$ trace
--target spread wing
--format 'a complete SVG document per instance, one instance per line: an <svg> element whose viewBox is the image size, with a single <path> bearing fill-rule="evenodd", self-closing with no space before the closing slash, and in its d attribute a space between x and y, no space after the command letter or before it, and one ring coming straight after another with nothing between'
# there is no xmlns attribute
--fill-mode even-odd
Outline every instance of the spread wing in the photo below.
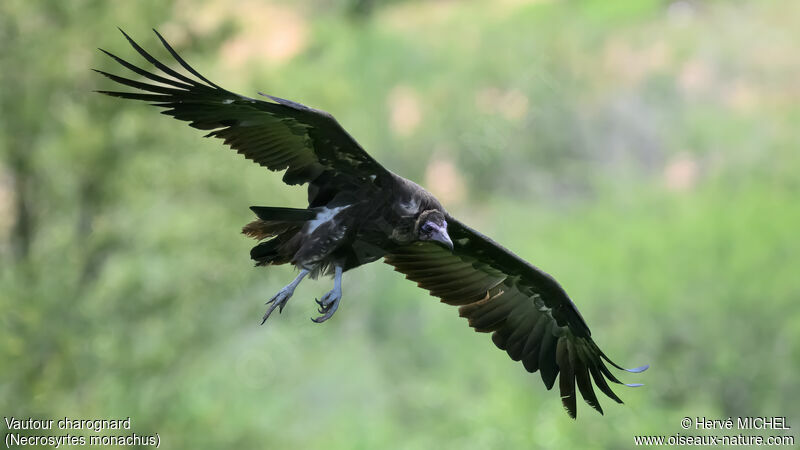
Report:
<svg viewBox="0 0 800 450"><path fill-rule="evenodd" d="M256 100L227 91L208 80L186 63L172 48L156 30L156 34L175 61L189 73L181 73L158 61L123 32L125 36L136 51L161 72L152 74L104 50L100 50L126 68L151 82L133 80L97 70L101 74L123 85L137 89L142 92L98 91L111 96L144 101L165 109L163 113L189 123L192 127L211 131L205 137L216 137L245 157L273 171L287 170L282 180L289 184L301 184L317 180L320 176L328 182L332 180L339 184L358 186L376 178L384 179L388 172L364 151L362 147L346 132L330 114L288 100L266 95L271 101Z"/></svg>
<svg viewBox="0 0 800 450"><path fill-rule="evenodd" d="M520 361L529 372L539 371L548 390L552 388L560 372L559 385L563 404L571 418L576 416L576 386L587 403L602 414L602 410L592 384L618 403L623 403L611 389L607 381L622 384L606 366L606 362L619 369L635 372L646 370L647 366L629 370L616 365L601 351L592 339L589 329L577 309L561 286L549 275L523 260L487 237L448 216L448 233L454 244L454 251L430 242L420 242L394 249L385 257L385 261L421 287L448 304L459 306L460 316L468 318L470 326L479 332L493 332L492 338L497 347L506 351L513 360Z"/></svg>

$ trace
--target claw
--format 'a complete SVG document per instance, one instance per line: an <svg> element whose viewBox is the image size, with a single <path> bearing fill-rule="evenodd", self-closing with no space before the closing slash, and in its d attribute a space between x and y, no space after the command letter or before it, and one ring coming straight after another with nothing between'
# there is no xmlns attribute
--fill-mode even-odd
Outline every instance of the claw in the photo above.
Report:
<svg viewBox="0 0 800 450"><path fill-rule="evenodd" d="M332 314L331 314L326 313L321 316L315 318L311 318L312 321L316 323L321 323L327 320L331 317L332 317Z"/></svg>
<svg viewBox="0 0 800 450"><path fill-rule="evenodd" d="M316 318L311 318L312 321L316 323L321 323L331 318L338 308L342 295L341 283L342 279L343 269L341 266L336 266L335 269L334 288L323 296L320 300L314 299L320 306L319 313L323 315Z"/></svg>
<svg viewBox="0 0 800 450"><path fill-rule="evenodd" d="M321 323L331 318L338 308L339 302L341 298L341 291L336 289L335 289L325 294L322 299L316 302L321 305L318 311L322 315L316 318L312 318L311 320L316 323Z"/></svg>
<svg viewBox="0 0 800 450"><path fill-rule="evenodd" d="M321 323L331 318L336 310L335 309L331 309L331 310L326 312L321 316L314 318L310 319L314 322L317 323Z"/></svg>
<svg viewBox="0 0 800 450"><path fill-rule="evenodd" d="M261 325L263 325L277 307L280 314L293 294L296 287L300 282L310 271L303 269L300 273L291 283L283 288L264 304L270 305L262 319Z"/></svg>
<svg viewBox="0 0 800 450"><path fill-rule="evenodd" d="M274 310L279 304L280 303L273 303L273 305L268 308L262 319L261 325L263 325L272 313ZM274 297L273 300L270 300L271 303L274 299ZM281 303L285 303L285 300L284 302Z"/></svg>
<svg viewBox="0 0 800 450"><path fill-rule="evenodd" d="M272 304L267 310L262 319L261 325L263 325L275 309L278 308L280 314L294 291L285 288L280 291L268 301L267 300L266 304Z"/></svg>

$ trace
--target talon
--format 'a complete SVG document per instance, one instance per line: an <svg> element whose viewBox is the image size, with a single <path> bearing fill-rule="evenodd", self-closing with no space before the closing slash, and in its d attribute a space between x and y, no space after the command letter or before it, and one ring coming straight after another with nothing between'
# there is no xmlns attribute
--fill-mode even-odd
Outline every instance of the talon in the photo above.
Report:
<svg viewBox="0 0 800 450"><path fill-rule="evenodd" d="M270 305L262 319L261 325L263 325L277 307L280 314L293 294L296 287L300 282L310 271L303 269L300 273L291 283L283 288L264 304Z"/></svg>
<svg viewBox="0 0 800 450"><path fill-rule="evenodd" d="M264 315L262 319L261 325L263 325L269 317L273 311L276 305L277 304L273 304L267 311Z"/></svg>
<svg viewBox="0 0 800 450"><path fill-rule="evenodd" d="M331 315L325 314L321 316L316 318L312 318L312 321L316 323L321 323L327 320L331 317Z"/></svg>
<svg viewBox="0 0 800 450"><path fill-rule="evenodd" d="M318 312L322 315L311 320L316 323L321 323L331 318L337 310L342 296L341 281L343 270L341 266L336 266L335 271L334 288L323 296L321 300L315 300L320 306Z"/></svg>

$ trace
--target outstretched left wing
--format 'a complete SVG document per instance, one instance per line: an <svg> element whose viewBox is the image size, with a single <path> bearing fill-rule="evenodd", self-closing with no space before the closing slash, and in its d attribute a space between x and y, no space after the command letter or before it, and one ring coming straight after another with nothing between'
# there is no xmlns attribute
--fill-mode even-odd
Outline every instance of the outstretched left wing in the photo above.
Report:
<svg viewBox="0 0 800 450"><path fill-rule="evenodd" d="M619 403L623 403L609 386L607 380L623 385L609 370L605 362L619 369L639 373L647 368L624 369L611 361L596 345L584 320L562 287L549 275L523 260L489 238L461 223L452 217L447 217L448 233L454 245L453 251L431 242L419 242L394 249L385 257L385 261L418 285L446 303L459 306L460 315L467 318L471 327L480 332L493 332L492 339L499 348L506 351L513 360L520 361L529 372L539 371L548 390L552 388L560 372L559 386L563 404L571 418L576 416L576 386L587 403L602 414L602 409L595 394L592 381L606 395Z"/></svg>
<svg viewBox="0 0 800 450"><path fill-rule="evenodd" d="M363 187L373 180L392 180L387 171L369 155L341 126L330 114L292 101L266 95L270 101L257 100L230 92L209 81L184 61L156 30L156 34L168 52L188 73L182 73L157 60L122 31L123 35L140 55L161 72L153 73L138 67L104 50L99 49L124 67L149 81L139 81L96 70L101 74L120 84L140 90L140 92L110 91L97 91L115 97L144 101L165 109L163 113L189 123L192 127L211 131L205 137L216 137L245 157L273 171L287 170L282 180L288 184L312 183L316 180L324 180L325 185L310 189L310 203L320 189L343 189Z"/></svg>

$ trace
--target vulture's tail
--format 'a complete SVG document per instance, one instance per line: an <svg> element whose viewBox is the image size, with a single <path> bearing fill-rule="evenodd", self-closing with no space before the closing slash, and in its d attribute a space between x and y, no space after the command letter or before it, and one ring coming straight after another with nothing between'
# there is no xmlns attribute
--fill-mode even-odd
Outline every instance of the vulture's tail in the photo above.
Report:
<svg viewBox="0 0 800 450"><path fill-rule="evenodd" d="M275 265L287 263L291 260L298 248L300 242L295 237L302 228L305 222L314 218L316 214L311 210L280 207L269 207L253 206L249 208L257 215L258 219L246 225L241 231L246 235L259 240L273 238L259 244L251 249L251 258L256 261L256 265Z"/></svg>
<svg viewBox="0 0 800 450"><path fill-rule="evenodd" d="M302 222L314 219L316 213L308 209L304 209L280 207L251 206L250 208L261 220L266 221L295 222Z"/></svg>
<svg viewBox="0 0 800 450"><path fill-rule="evenodd" d="M258 219L248 224L243 228L242 232L246 235L259 240L283 234L290 229L301 228L306 221L315 218L315 212L305 209L301 209L278 207L269 207L253 206L249 208L258 216Z"/></svg>

